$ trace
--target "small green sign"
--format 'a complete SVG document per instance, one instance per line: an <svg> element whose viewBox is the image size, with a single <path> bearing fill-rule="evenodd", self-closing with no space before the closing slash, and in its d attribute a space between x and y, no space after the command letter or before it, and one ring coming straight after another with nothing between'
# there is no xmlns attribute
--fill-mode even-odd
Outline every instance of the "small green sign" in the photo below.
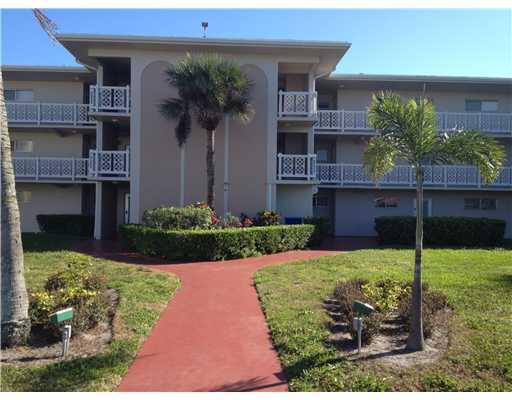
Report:
<svg viewBox="0 0 512 400"><path fill-rule="evenodd" d="M73 317L73 308L69 307L71 308L64 309L56 312L52 314L50 314L49 319L52 324L58 325L59 323L67 321L72 319Z"/></svg>
<svg viewBox="0 0 512 400"><path fill-rule="evenodd" d="M356 300L354 300L352 304L352 308L360 315L365 316L369 315L374 312L375 312L375 309L369 304Z"/></svg>

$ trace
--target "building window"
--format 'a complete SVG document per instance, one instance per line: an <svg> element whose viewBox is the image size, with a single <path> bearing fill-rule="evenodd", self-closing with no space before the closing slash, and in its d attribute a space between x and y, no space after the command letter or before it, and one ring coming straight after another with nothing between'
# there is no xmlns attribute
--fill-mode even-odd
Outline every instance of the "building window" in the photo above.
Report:
<svg viewBox="0 0 512 400"><path fill-rule="evenodd" d="M8 89L4 91L5 99L6 101L17 102L33 102L34 100L34 95L32 90L24 90Z"/></svg>
<svg viewBox="0 0 512 400"><path fill-rule="evenodd" d="M478 209L487 210L497 210L497 200L494 198L464 198L464 209L469 210L480 210Z"/></svg>
<svg viewBox="0 0 512 400"><path fill-rule="evenodd" d="M20 204L24 203L28 203L31 201L32 193L33 192L27 191L17 191L17 195L18 203Z"/></svg>
<svg viewBox="0 0 512 400"><path fill-rule="evenodd" d="M315 208L322 207L328 207L329 205L329 200L328 196L319 195L315 195L314 197L313 195L313 207L317 207Z"/></svg>
<svg viewBox="0 0 512 400"><path fill-rule="evenodd" d="M379 197L374 199L374 206L377 208L397 208L399 204L399 198L395 197Z"/></svg>
<svg viewBox="0 0 512 400"><path fill-rule="evenodd" d="M495 100L466 100L465 105L465 107L466 111L471 112L497 112L498 110L498 102Z"/></svg>
<svg viewBox="0 0 512 400"><path fill-rule="evenodd" d="M12 140L11 143L11 152L21 152L28 153L33 152L33 141L27 140Z"/></svg>
<svg viewBox="0 0 512 400"><path fill-rule="evenodd" d="M496 210L497 208L497 200L494 198L485 198L481 199L481 209L484 210Z"/></svg>

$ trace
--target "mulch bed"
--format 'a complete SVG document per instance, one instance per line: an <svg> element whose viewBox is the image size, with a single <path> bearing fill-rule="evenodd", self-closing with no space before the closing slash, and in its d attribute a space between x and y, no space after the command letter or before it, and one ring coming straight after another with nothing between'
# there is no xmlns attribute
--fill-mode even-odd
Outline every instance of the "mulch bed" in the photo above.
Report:
<svg viewBox="0 0 512 400"><path fill-rule="evenodd" d="M450 326L453 311L447 307L436 314L431 337L425 340L425 351L413 351L406 350L406 345L408 334L406 327L396 314L391 314L382 324L379 334L375 335L370 344L363 345L361 353L357 353L357 341L353 340L349 332L348 323L339 321L339 315L336 311L336 303L329 299L323 304L328 313L334 320L328 325L332 333L328 339L329 343L335 346L341 354L351 360L366 363L375 363L395 369L399 369L432 363L439 359L449 347Z"/></svg>
<svg viewBox="0 0 512 400"><path fill-rule="evenodd" d="M19 366L32 366L49 364L59 362L63 360L61 356L62 348L61 342L39 330L33 329L27 345L1 350L1 361L2 365ZM103 352L111 341L113 336L113 332L112 325L119 299L117 292L113 288L106 291L109 298L109 306L107 319L88 331L77 334L72 334L69 348L68 359L89 357Z"/></svg>

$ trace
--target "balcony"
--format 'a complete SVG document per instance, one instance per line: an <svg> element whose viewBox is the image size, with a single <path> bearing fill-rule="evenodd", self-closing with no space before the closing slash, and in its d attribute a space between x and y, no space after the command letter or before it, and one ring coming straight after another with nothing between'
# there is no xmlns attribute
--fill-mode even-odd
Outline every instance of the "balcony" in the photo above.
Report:
<svg viewBox="0 0 512 400"><path fill-rule="evenodd" d="M15 125L48 126L93 127L96 125L96 121L91 118L89 114L89 105L85 104L45 103L28 103L6 102L7 115L9 124Z"/></svg>
<svg viewBox="0 0 512 400"><path fill-rule="evenodd" d="M281 181L283 180L300 181L314 181L316 178L316 154L297 155L295 154L283 154L279 153L277 156L277 179Z"/></svg>
<svg viewBox="0 0 512 400"><path fill-rule="evenodd" d="M118 86L104 86L92 85L90 88L89 96L90 94L90 113L106 113L129 114L131 105L130 94L130 87L126 86L122 87Z"/></svg>
<svg viewBox="0 0 512 400"><path fill-rule="evenodd" d="M512 114L496 113L465 113L437 112L438 122L438 128L443 131L460 130L458 129L470 130L474 130L497 135L501 135L512 136ZM374 130L369 124L366 111L358 111L336 110L333 111L321 110L317 112L317 120L315 124L315 130L335 133L345 133L364 132L373 134Z"/></svg>
<svg viewBox="0 0 512 400"><path fill-rule="evenodd" d="M130 156L129 151L104 151L90 150L88 166L89 166L89 177L107 177L112 178L121 177L128 178L130 173Z"/></svg>
<svg viewBox="0 0 512 400"><path fill-rule="evenodd" d="M130 156L128 151L101 151L91 150L88 158L41 157L13 157L13 163L14 173L17 181L22 181L61 182L66 183L78 181L97 180L125 180L129 179L130 173Z"/></svg>
<svg viewBox="0 0 512 400"><path fill-rule="evenodd" d="M296 119L316 119L317 103L317 92L284 91L279 91L278 96L278 118L291 120Z"/></svg>
<svg viewBox="0 0 512 400"><path fill-rule="evenodd" d="M411 166L403 165L397 166L387 174L376 184L365 171L361 164L317 164L317 178L321 184L330 185L354 187L392 187L396 188L405 187L413 187L416 183L414 171ZM493 183L489 184L484 184L477 168L469 166L445 165L425 166L425 186L433 188L500 189L512 189L512 167L502 167L499 175Z"/></svg>

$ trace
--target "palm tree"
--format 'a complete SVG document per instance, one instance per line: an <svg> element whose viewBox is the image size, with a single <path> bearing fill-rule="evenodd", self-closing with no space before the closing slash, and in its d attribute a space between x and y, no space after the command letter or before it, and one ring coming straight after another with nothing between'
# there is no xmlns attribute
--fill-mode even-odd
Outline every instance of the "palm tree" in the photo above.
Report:
<svg viewBox="0 0 512 400"><path fill-rule="evenodd" d="M0 125L1 149L1 229L1 346L9 347L25 343L30 333L30 320L28 316L28 296L24 276L24 261L21 234L20 214L16 195L15 180L12 161L10 138L8 130L8 124L3 86L3 77L0 69ZM33 13L42 28L52 40L56 41L54 34L58 27L39 9L33 9Z"/></svg>
<svg viewBox="0 0 512 400"><path fill-rule="evenodd" d="M377 130L377 135L371 139L364 154L364 165L369 174L376 180L381 178L394 167L398 159L405 161L414 169L416 181L416 227L414 277L412 290L411 317L411 328L406 347L411 350L424 350L422 318L422 258L423 236L423 195L424 169L426 165L459 163L474 165L478 168L484 181L488 183L494 180L497 176L505 156L504 150L495 139L478 132L470 131L456 131L448 133L439 133L437 127L437 118L433 104L426 98L422 97L417 101L413 99L404 102L398 94L390 92L381 92L372 96L372 101L368 111L369 122Z"/></svg>
<svg viewBox="0 0 512 400"><path fill-rule="evenodd" d="M1 346L9 347L25 343L30 332L30 320L28 316L28 297L24 277L24 262L21 238L20 217L16 193L11 152L11 148L3 86L3 78L0 72L0 123L1 145L1 280Z"/></svg>
<svg viewBox="0 0 512 400"><path fill-rule="evenodd" d="M160 107L161 114L168 119L178 121L175 131L179 146L183 146L191 132L192 114L196 119L199 125L206 130L207 138L206 164L207 172L207 204L213 208L215 197L214 193L215 175L214 155L215 149L215 130L225 115L232 115L246 123L253 113L249 93L252 84L243 73L238 65L231 61L226 60L217 55L203 55L196 57L188 56L184 59L166 70L168 84L178 89L178 98L171 98L164 100Z"/></svg>

